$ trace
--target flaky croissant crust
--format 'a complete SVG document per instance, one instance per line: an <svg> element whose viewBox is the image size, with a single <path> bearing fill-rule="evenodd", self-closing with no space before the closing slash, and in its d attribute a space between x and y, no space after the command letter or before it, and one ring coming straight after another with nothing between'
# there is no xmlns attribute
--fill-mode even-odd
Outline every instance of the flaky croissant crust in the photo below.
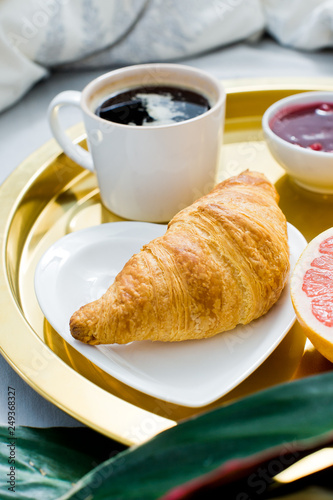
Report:
<svg viewBox="0 0 333 500"><path fill-rule="evenodd" d="M273 185L260 173L246 171L219 184L208 194L177 214L170 222L165 234L146 245L128 261L113 283L100 299L84 306L74 313L70 321L70 329L74 338L90 344L123 343L139 340L177 341L210 337L220 332L232 329L239 324L246 324L266 313L278 299L288 278L289 266L289 255L286 220L278 205L278 195Z"/></svg>

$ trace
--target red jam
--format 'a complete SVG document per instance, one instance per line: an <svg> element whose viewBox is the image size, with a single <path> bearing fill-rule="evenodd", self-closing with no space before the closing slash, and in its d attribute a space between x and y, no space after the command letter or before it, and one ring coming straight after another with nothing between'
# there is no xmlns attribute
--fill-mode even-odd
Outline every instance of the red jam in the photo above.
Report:
<svg viewBox="0 0 333 500"><path fill-rule="evenodd" d="M290 106L281 110L274 116L270 122L270 127L276 135L290 143L317 151L328 152L333 152L333 103L318 102L305 105Z"/></svg>

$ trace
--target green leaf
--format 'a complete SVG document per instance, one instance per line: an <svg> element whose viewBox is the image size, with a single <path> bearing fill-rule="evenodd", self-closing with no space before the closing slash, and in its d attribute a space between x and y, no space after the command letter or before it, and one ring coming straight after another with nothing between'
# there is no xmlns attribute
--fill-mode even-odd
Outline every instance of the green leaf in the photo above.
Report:
<svg viewBox="0 0 333 500"><path fill-rule="evenodd" d="M110 457L111 441L90 429L84 428L62 428L40 429L21 427L16 427L14 432L12 427L0 426L0 496L1 500L9 499L41 500L57 499L85 474L105 459ZM118 450L125 448L117 443Z"/></svg>
<svg viewBox="0 0 333 500"><path fill-rule="evenodd" d="M160 434L145 444L125 451L97 467L78 482L72 490L63 496L62 500L83 500L87 498L97 500L121 499L128 500L155 500L174 487L215 469L229 460L249 456L267 449L285 444L288 452L288 443L294 445L302 441L317 438L333 430L333 372L321 375L274 387L189 420Z"/></svg>

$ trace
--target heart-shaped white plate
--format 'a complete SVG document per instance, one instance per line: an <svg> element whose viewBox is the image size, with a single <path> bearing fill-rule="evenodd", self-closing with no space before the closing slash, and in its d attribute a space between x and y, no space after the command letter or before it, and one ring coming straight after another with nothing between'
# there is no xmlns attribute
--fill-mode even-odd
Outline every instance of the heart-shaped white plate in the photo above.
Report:
<svg viewBox="0 0 333 500"><path fill-rule="evenodd" d="M74 339L69 332L69 320L73 312L83 305L101 296L130 257L139 251L144 244L163 234L167 227L163 225L138 222L118 222L91 227L65 236L48 249L39 262L35 275L35 288L38 301L45 316L54 329L75 349L106 372L128 385L147 394L166 401L185 406L198 407L206 405L223 396L245 379L266 359L282 340L295 321L295 314L290 298L289 282L285 288L279 300L266 315L245 326L240 326L231 331L222 333L208 339L172 343L141 341L123 345L89 346ZM293 268L299 255L306 245L306 240L296 228L288 223L288 230L291 266Z"/></svg>

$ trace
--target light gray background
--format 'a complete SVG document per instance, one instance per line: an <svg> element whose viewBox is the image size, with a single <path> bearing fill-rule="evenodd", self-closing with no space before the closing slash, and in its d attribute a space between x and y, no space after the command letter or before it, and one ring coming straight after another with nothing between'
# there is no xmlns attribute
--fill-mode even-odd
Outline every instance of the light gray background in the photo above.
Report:
<svg viewBox="0 0 333 500"><path fill-rule="evenodd" d="M271 77L333 77L333 51L329 50L318 53L311 53L296 51L281 47L268 38L257 44L241 43L195 58L179 61L208 71L220 79ZM111 68L90 71L55 73L48 79L38 84L18 103L0 115L0 184L30 154L52 137L46 118L47 105L58 92L69 89L80 90L92 79ZM79 425L79 423L40 396L25 383L20 378L0 355L0 424L7 423L7 386L16 388L16 424L32 426ZM74 109L63 113L64 126L68 127L80 120L79 112ZM14 336L16 332L7 332Z"/></svg>

